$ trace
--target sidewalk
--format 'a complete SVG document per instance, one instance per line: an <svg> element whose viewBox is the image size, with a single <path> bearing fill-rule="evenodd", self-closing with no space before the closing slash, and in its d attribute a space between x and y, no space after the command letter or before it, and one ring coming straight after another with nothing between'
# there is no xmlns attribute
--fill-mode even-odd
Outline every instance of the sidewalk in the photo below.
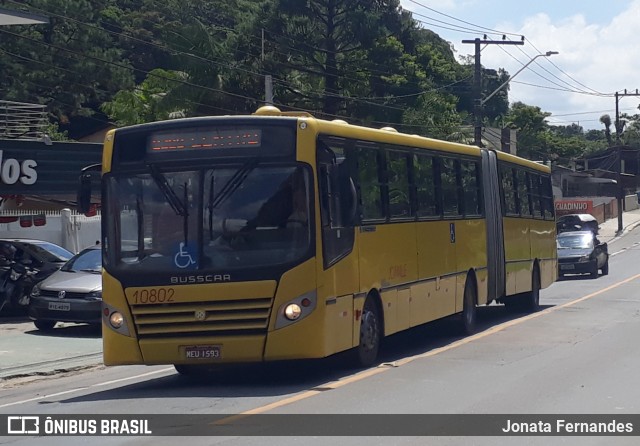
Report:
<svg viewBox="0 0 640 446"><path fill-rule="evenodd" d="M622 216L622 223L623 231L618 235L618 220L617 216L606 221L600 225L598 237L602 242L610 243L640 225L640 209L636 209L628 212L624 212Z"/></svg>

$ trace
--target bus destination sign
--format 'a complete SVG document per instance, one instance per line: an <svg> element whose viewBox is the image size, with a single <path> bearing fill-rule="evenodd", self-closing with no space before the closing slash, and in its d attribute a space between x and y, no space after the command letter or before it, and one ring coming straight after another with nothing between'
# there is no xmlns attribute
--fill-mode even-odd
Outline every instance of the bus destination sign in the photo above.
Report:
<svg viewBox="0 0 640 446"><path fill-rule="evenodd" d="M249 129L245 128L233 129L222 129L208 128L206 129L192 129L173 131L162 131L152 133L149 137L147 147L149 153L204 150L213 149L225 149L246 148L251 147L256 148L261 146L262 131L258 129Z"/></svg>

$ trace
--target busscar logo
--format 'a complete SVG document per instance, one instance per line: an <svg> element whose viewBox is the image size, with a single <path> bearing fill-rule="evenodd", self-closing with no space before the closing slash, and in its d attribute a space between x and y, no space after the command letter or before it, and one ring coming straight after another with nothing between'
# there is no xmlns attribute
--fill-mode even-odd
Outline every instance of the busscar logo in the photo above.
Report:
<svg viewBox="0 0 640 446"><path fill-rule="evenodd" d="M228 274L209 274L205 275L200 275L170 276L170 284L186 284L209 283L224 282L231 281L231 276Z"/></svg>
<svg viewBox="0 0 640 446"><path fill-rule="evenodd" d="M34 434L36 435L40 433L40 423L39 416L8 416L7 434Z"/></svg>

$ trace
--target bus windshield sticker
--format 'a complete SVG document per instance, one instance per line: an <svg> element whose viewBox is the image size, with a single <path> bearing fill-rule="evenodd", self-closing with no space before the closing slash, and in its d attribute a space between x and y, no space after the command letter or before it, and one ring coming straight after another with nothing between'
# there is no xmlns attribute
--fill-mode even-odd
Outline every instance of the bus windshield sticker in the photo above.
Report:
<svg viewBox="0 0 640 446"><path fill-rule="evenodd" d="M174 257L174 262L175 266L182 269L193 268L197 268L197 263L191 253L194 247L187 245L183 242L180 241L178 251Z"/></svg>

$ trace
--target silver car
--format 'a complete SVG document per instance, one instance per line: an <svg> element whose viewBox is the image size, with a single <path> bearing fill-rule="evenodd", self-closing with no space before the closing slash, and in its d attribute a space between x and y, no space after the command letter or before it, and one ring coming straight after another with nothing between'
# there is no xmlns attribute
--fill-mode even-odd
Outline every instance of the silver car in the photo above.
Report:
<svg viewBox="0 0 640 446"><path fill-rule="evenodd" d="M56 272L43 281L34 286L30 298L29 315L37 328L44 331L52 329L58 321L97 324L101 324L102 282L102 261L101 250L99 245L85 249L73 257Z"/></svg>

